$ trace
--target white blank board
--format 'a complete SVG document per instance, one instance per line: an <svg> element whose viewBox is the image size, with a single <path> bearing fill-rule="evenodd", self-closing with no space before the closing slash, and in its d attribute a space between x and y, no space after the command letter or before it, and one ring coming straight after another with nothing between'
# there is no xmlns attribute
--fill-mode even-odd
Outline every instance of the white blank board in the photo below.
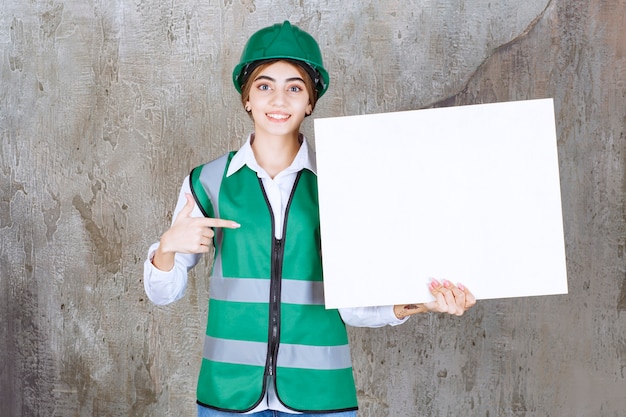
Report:
<svg viewBox="0 0 626 417"><path fill-rule="evenodd" d="M567 293L567 283L557 146L552 98L367 115L316 119L315 127L325 298L327 308L385 305L426 302L433 299L427 288L431 277L463 284L479 299L533 296Z"/></svg>

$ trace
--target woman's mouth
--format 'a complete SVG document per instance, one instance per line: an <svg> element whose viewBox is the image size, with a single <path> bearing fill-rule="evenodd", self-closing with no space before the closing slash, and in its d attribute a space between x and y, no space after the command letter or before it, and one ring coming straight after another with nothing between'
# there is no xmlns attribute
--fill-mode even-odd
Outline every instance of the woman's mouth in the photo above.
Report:
<svg viewBox="0 0 626 417"><path fill-rule="evenodd" d="M286 114L266 113L266 116L271 119L279 121L282 121L287 119L291 116L287 114Z"/></svg>

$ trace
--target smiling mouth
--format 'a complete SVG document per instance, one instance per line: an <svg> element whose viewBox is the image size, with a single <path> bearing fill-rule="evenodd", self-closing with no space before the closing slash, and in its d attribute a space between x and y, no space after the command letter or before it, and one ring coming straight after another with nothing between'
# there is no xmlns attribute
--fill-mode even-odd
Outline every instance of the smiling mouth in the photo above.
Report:
<svg viewBox="0 0 626 417"><path fill-rule="evenodd" d="M271 119L276 120L285 120L289 118L290 116L291 115L281 114L277 114L267 113L266 116Z"/></svg>

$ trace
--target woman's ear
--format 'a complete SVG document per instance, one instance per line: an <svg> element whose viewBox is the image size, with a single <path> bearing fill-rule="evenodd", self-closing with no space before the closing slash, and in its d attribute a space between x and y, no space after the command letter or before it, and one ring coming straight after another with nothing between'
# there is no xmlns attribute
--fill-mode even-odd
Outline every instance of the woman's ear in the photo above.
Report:
<svg viewBox="0 0 626 417"><path fill-rule="evenodd" d="M246 100L245 106L245 110L249 113L251 112L251 108L249 103L249 99L247 102Z"/></svg>
<svg viewBox="0 0 626 417"><path fill-rule="evenodd" d="M306 108L305 112L306 116L307 116L311 115L313 108L311 103L309 101L309 103Z"/></svg>

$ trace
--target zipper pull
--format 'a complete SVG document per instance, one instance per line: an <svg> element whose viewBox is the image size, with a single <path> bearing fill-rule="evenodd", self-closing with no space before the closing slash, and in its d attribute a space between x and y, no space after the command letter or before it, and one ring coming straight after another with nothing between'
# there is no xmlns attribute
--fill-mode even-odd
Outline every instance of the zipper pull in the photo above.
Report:
<svg viewBox="0 0 626 417"><path fill-rule="evenodd" d="M273 358L271 355L269 361L268 374L269 376L273 376L274 375L274 371Z"/></svg>

